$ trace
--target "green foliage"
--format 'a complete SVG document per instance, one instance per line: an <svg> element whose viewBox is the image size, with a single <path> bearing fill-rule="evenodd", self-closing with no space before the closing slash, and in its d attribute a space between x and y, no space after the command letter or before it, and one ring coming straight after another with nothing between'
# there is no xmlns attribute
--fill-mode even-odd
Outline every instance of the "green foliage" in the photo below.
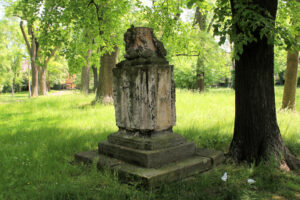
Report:
<svg viewBox="0 0 300 200"><path fill-rule="evenodd" d="M42 67L46 67L48 61L53 55L51 54L55 53L55 49L60 48L68 36L68 32L66 26L62 23L64 18L63 14L62 1L42 0L19 0L15 1L11 1L9 6L6 11L6 15L11 15L19 17L21 21L25 21L25 24L28 30L23 30L27 36L28 40L28 44L32 49L32 40L36 41L37 54L37 58L35 61L37 65ZM27 46L28 53L32 58L33 56Z"/></svg>
<svg viewBox="0 0 300 200"><path fill-rule="evenodd" d="M291 50L300 49L300 42L296 40L295 36L298 36L300 33L300 12L299 14L300 6L300 2L296 0L291 0L285 1L281 0L278 3L277 21L276 19L277 26L280 26L283 30L281 31L284 36L285 37L277 37L276 44L279 46L284 47L287 49ZM286 44L286 46L283 45Z"/></svg>
<svg viewBox="0 0 300 200"><path fill-rule="evenodd" d="M200 31L196 29L191 28L188 33L178 34L177 38L181 44L183 48L181 49L172 49L175 55L169 59L172 65L174 65L174 73L176 86L180 88L185 88L196 89L196 78L197 70L205 73L204 81L206 86L216 85L221 82L224 82L225 79L230 77L230 73L229 68L230 58L228 54L222 49L218 45L213 37L208 33L204 31Z"/></svg>
<svg viewBox="0 0 300 200"><path fill-rule="evenodd" d="M67 62L64 57L60 56L61 55L56 55L53 60L50 61L48 66L47 75L47 82L50 86L51 87L56 84L60 84L65 83L69 73L68 71L68 67Z"/></svg>
<svg viewBox="0 0 300 200"><path fill-rule="evenodd" d="M112 52L115 46L121 46L123 43L123 34L129 26L128 22L126 18L126 13L128 13L131 5L129 0L118 0L106 1L102 0L86 1L83 0L71 1L66 0L64 14L66 21L70 28L70 36L66 50L66 54L70 70L76 72L80 71L81 67L86 65L88 61L97 68L100 64L100 56L107 52ZM87 56L90 49L93 54L89 57Z"/></svg>
<svg viewBox="0 0 300 200"><path fill-rule="evenodd" d="M297 42L292 34L291 23L287 27L287 23L282 23L282 21L288 21L285 19L289 18L299 23L299 12L299 4L297 4L295 0L286 1L289 3L281 2L279 8L279 13L282 13L274 26L275 22L270 14L264 9L255 4L250 0L246 0L240 1L234 0L235 7L231 8L230 4L228 0L216 0L215 16L216 22L214 25L214 34L220 37L220 44L224 44L226 39L226 35L230 35L230 41L233 42L235 47L234 56L238 59L240 54L243 52L243 46L256 41L260 38L267 38L269 43L274 43L278 45L286 45L287 49L293 46L297 46ZM232 10L234 11L234 17L232 17ZM285 11L289 9L289 13ZM294 27L297 29L298 25Z"/></svg>
<svg viewBox="0 0 300 200"><path fill-rule="evenodd" d="M22 42L21 34L17 24L16 19L12 18L8 18L0 20L0 42L1 40L0 47L0 93L4 87L11 91L13 86L14 87L18 85L22 86L23 79L26 74L21 68L21 62L25 59L25 55L24 46Z"/></svg>

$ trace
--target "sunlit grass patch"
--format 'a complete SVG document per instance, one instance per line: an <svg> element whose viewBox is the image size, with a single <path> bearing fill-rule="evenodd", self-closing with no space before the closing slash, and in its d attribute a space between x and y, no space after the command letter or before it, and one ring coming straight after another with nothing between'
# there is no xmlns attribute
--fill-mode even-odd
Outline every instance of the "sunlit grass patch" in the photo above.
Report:
<svg viewBox="0 0 300 200"><path fill-rule="evenodd" d="M134 186L119 183L114 175L109 173L98 173L94 162L94 166L72 165L74 153L83 151L96 149L98 142L106 139L107 135L116 131L114 109L113 105L99 105L91 106L94 95L83 96L77 92L60 95L53 95L28 99L27 93L17 94L13 98L9 94L0 96L0 199L173 199L269 199L276 195L290 199L296 199L299 192L300 178L292 172L284 173L268 165L253 166L228 164L201 175L197 175L192 182L179 182L163 186L159 190L149 191L137 190ZM173 130L177 133L184 135L188 140L193 141L200 147L211 148L227 151L232 137L234 125L234 91L230 89L212 89L201 94L185 90L177 90L176 104L177 118L177 123ZM278 122L284 141L294 154L300 156L300 100L297 96L297 112L291 112L281 111L277 113ZM276 89L276 107L279 111L282 95L282 87ZM228 172L228 181L224 182L220 179L224 172ZM251 185L247 183L247 178L253 178L257 183Z"/></svg>

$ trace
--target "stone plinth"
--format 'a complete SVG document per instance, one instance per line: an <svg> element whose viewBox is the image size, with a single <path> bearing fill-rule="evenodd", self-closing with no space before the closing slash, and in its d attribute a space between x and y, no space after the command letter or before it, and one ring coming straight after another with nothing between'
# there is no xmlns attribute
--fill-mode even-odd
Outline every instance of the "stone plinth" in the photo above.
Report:
<svg viewBox="0 0 300 200"><path fill-rule="evenodd" d="M143 65L129 66L124 66L113 69L113 79L114 87L113 92L115 111L116 121L117 127L132 131L138 131L148 133L152 131L160 131L168 129L174 126L176 122L175 99L175 89L173 77L173 67L166 64L162 65L142 64Z"/></svg>
<svg viewBox="0 0 300 200"><path fill-rule="evenodd" d="M214 165L221 163L224 159L223 153L204 149L197 150L195 144L191 142L187 142L181 135L173 133L172 128L176 122L175 97L175 90L173 68L165 58L166 52L162 44L154 35L152 29L141 27L137 28L131 27L124 36L126 44L126 51L125 60L116 65L113 71L113 93L116 121L119 131L108 136L108 141L103 141L98 144L98 152L93 151L79 153L75 155L76 159L86 163L91 163L95 158L99 158L97 165L99 169L108 168L118 172L119 177L128 180L140 180L144 185L153 186L163 183L176 181L209 169Z"/></svg>
<svg viewBox="0 0 300 200"><path fill-rule="evenodd" d="M101 170L106 169L117 172L120 180L125 182L130 181L137 181L141 184L148 187L153 187L158 186L162 184L182 180L195 174L198 173L204 172L211 169L214 166L223 162L225 158L223 152L207 149L197 149L195 154L193 156L180 160L176 162L171 162L162 166L158 168L148 168L126 162L125 161L101 154L97 154L96 151L83 152L75 154L75 159L80 162L88 164L96 161L98 169Z"/></svg>

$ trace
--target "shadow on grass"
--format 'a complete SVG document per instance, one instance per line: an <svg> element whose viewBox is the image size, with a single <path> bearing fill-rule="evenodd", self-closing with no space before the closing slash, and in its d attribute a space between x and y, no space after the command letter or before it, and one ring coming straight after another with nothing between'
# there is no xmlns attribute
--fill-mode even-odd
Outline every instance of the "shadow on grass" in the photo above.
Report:
<svg viewBox="0 0 300 200"><path fill-rule="evenodd" d="M196 143L198 147L205 148L209 148L219 150L226 152L228 151L231 141L233 137L233 130L232 131L224 132L224 131L233 129L233 126L231 123L226 123L228 124L223 124L222 127L216 126L212 126L203 128L195 127L181 128L177 128L175 132L183 135L187 140L192 141ZM287 137L283 136L283 140L286 145L294 155L299 156L300 156L300 139L298 135L292 135L295 137L289 136L291 137Z"/></svg>
<svg viewBox="0 0 300 200"><path fill-rule="evenodd" d="M182 128L177 128L175 132L183 135L188 141L192 141L196 143L197 146L203 148L207 148L219 150L226 152L228 151L229 146L232 139L232 133L228 132L224 132L224 129L217 126L213 126L209 127L206 126L205 128L194 127ZM223 126L230 127L227 129L230 129L231 124L229 123Z"/></svg>

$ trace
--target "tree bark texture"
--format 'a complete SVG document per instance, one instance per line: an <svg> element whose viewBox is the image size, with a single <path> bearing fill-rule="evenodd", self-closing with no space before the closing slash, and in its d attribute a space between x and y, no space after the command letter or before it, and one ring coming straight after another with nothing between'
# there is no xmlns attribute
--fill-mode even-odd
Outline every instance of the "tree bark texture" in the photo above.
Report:
<svg viewBox="0 0 300 200"><path fill-rule="evenodd" d="M30 67L28 64L28 96L30 99L31 95L31 89L30 76Z"/></svg>
<svg viewBox="0 0 300 200"><path fill-rule="evenodd" d="M88 53L85 59L86 59L86 63L87 65L83 67L82 66L81 79L81 92L84 94L88 94L89 92L90 75L90 61L89 59L92 53L92 50L88 50Z"/></svg>
<svg viewBox="0 0 300 200"><path fill-rule="evenodd" d="M100 60L100 64L99 81L97 89L96 97L95 101L97 102L108 103L112 103L113 101L112 92L113 94L113 77L112 70L116 65L118 54L118 47L115 47L115 49L113 52L104 54L101 58Z"/></svg>
<svg viewBox="0 0 300 200"><path fill-rule="evenodd" d="M46 75L47 75L47 67L50 60L55 54L58 49L58 46L56 46L52 51L51 55L49 57L45 57L44 60L44 62L43 67L40 67L38 68L39 72L39 95L47 95L48 91Z"/></svg>
<svg viewBox="0 0 300 200"><path fill-rule="evenodd" d="M39 78L38 76L39 80L39 95L47 95L47 91L48 93L47 89L46 76L47 68L45 65L44 67L40 67L38 68L39 72L38 70Z"/></svg>
<svg viewBox="0 0 300 200"><path fill-rule="evenodd" d="M203 69L204 67L203 58L198 57L197 63L196 76L196 81L197 89L199 92L203 92L205 88L204 75L204 69Z"/></svg>
<svg viewBox="0 0 300 200"><path fill-rule="evenodd" d="M292 170L298 166L297 160L289 152L282 140L276 117L274 86L274 45L268 44L267 37L260 38L259 33L260 30L256 30L254 34L258 42L249 43L243 47L243 53L240 55L240 59L236 61L235 76L235 89L236 93L235 100L235 114L234 135L230 146L230 150L229 154L238 162L243 161L250 163L263 161L274 157L288 165ZM254 0L253 3L258 5L268 11L269 11L275 21L277 6L277 0L264 1ZM236 1L231 0L231 7L234 8ZM232 9L233 19L235 16L235 10Z"/></svg>
<svg viewBox="0 0 300 200"><path fill-rule="evenodd" d="M32 75L32 79L31 84L32 84L31 89L31 94L33 97L38 96L38 88L39 90L38 85L38 66L35 65L35 62L31 62Z"/></svg>
<svg viewBox="0 0 300 200"><path fill-rule="evenodd" d="M204 75L205 75L204 68L204 58L203 56L198 56L196 70L196 83L197 89L199 92L203 92L205 88L205 84ZM211 23L213 23L213 18L207 29L206 28L207 13L203 13L201 12L199 7L196 8L195 17L195 23L197 23L199 27L200 30L203 31L209 32L210 31ZM200 55L200 51L199 54Z"/></svg>
<svg viewBox="0 0 300 200"><path fill-rule="evenodd" d="M90 77L89 79L90 72L90 68L88 66L84 66L83 68L82 66L81 77L81 92L84 94L88 94L89 92L89 83Z"/></svg>
<svg viewBox="0 0 300 200"><path fill-rule="evenodd" d="M98 84L98 80L99 82L98 77L98 69L94 66L96 65L92 65L93 74L94 78L94 82L93 91L96 92Z"/></svg>
<svg viewBox="0 0 300 200"><path fill-rule="evenodd" d="M296 96L297 80L298 63L299 57L299 51L293 51L295 52L289 51L287 53L287 67L285 73L285 79L283 96L282 103L282 109L296 110L295 109L295 100Z"/></svg>
<svg viewBox="0 0 300 200"><path fill-rule="evenodd" d="M25 41L26 46L30 56L31 65L32 73L32 82L31 95L34 96L38 96L38 70L36 64L39 48L39 44L36 38L35 37L33 30L33 27L30 25L28 25L28 33L31 37L31 41L29 42L28 38L25 32L23 25L23 21L20 22L20 27L23 37Z"/></svg>

